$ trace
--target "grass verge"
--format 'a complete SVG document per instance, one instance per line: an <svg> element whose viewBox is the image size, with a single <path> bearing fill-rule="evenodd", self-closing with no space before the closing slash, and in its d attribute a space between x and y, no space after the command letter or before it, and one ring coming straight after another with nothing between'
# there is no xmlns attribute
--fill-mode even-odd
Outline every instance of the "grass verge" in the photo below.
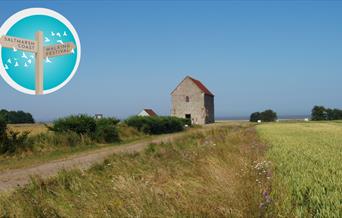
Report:
<svg viewBox="0 0 342 218"><path fill-rule="evenodd" d="M263 163L264 148L258 141L254 129L249 126L234 125L229 127L219 127L212 129L200 129L196 131L191 131L172 143L150 144L144 152L133 154L125 154L115 155L108 159L102 164L97 165L86 171L75 170L67 172L61 172L58 176L48 180L34 178L31 184L10 194L1 196L0 201L0 216L17 217L128 217L132 216L145 217L196 216L209 217L243 217L260 216L263 212L261 205L264 201L262 194L267 185L267 179L257 166Z"/></svg>
<svg viewBox="0 0 342 218"><path fill-rule="evenodd" d="M120 125L118 128L118 132L121 140L120 142L108 144L84 143L78 144L74 146L67 146L68 142L64 145L56 145L48 144L44 143L44 140L41 140L40 144L35 144L32 146L34 149L23 152L19 152L12 155L0 155L0 172L2 171L19 168L32 166L44 163L62 158L66 158L79 153L86 152L106 147L123 145L137 141L148 140L153 137L145 135L139 132L133 128L125 125ZM41 124L19 124L15 125L11 124L9 128L19 132L30 131L30 137L38 138L40 135L44 136L43 139L54 134L48 131L45 126ZM38 139L33 142L37 143ZM60 141L64 141L61 138Z"/></svg>

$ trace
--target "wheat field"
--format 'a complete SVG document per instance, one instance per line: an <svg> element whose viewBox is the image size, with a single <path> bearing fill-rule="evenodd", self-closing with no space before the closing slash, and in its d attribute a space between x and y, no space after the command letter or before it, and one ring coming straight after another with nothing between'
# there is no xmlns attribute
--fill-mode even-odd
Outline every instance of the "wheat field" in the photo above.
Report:
<svg viewBox="0 0 342 218"><path fill-rule="evenodd" d="M257 132L265 143L269 146L267 154L268 159L271 160L273 168L272 187L272 194L273 204L269 212L274 217L342 217L342 122L311 122L309 123L282 123L262 124L257 127Z"/></svg>

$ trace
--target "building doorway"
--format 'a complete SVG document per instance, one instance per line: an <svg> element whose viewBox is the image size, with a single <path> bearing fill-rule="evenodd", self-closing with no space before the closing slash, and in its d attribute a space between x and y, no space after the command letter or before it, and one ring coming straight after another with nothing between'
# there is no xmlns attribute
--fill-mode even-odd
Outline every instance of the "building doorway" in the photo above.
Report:
<svg viewBox="0 0 342 218"><path fill-rule="evenodd" d="M185 118L191 120L191 114L185 114Z"/></svg>

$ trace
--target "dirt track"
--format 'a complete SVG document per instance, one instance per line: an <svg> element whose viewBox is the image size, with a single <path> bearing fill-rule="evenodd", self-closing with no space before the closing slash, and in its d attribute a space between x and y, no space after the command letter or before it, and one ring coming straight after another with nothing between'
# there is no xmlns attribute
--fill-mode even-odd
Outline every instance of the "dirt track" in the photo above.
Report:
<svg viewBox="0 0 342 218"><path fill-rule="evenodd" d="M180 133L176 134L164 135L151 140L147 140L139 142L136 142L119 146L108 147L92 151L70 156L67 158L53 161L36 166L11 170L0 173L0 191L8 191L19 186L25 185L30 182L30 176L38 175L43 178L49 177L57 174L57 172L63 169L72 169L76 168L81 169L85 169L89 168L93 164L102 162L105 158L115 153L129 153L138 152L142 150L150 143L157 143L171 141L180 136L184 134Z"/></svg>

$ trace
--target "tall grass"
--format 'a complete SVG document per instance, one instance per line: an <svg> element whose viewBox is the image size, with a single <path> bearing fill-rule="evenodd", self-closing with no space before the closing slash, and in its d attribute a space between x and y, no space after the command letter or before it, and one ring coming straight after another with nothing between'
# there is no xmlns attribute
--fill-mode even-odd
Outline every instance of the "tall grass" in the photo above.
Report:
<svg viewBox="0 0 342 218"><path fill-rule="evenodd" d="M42 126L38 125L25 125L16 125L15 131L23 133L28 130L32 130L33 134L29 134L27 141L25 144L25 149L15 149L15 153L0 154L0 171L7 169L11 169L24 167L49 161L73 154L82 152L87 150L96 149L106 146L111 146L131 142L131 141L143 139L147 137L146 135L138 131L134 128L119 124L117 127L118 135L121 141L117 143L107 144L102 144L95 141L87 135L83 135L81 136L72 132L61 133L49 132L44 125L44 131L41 131ZM14 130L12 125L9 130ZM34 129L38 127L38 130Z"/></svg>
<svg viewBox="0 0 342 218"><path fill-rule="evenodd" d="M270 146L267 156L273 163L273 173L272 192L273 204L268 212L271 217L342 217L342 131L342 123L311 123L284 123L259 125L257 128L259 134Z"/></svg>
<svg viewBox="0 0 342 218"><path fill-rule="evenodd" d="M191 217L195 216L206 217L243 217L260 216L262 212L259 207L263 201L262 194L263 186L259 181L263 179L255 169L255 163L260 162L263 150L258 141L252 128L235 126L230 128L224 127L213 130L200 130L194 133L189 133L173 143L152 144L142 153L116 155L86 171L61 172L57 177L49 180L34 179L30 185L0 198L0 216L19 217L137 217Z"/></svg>

